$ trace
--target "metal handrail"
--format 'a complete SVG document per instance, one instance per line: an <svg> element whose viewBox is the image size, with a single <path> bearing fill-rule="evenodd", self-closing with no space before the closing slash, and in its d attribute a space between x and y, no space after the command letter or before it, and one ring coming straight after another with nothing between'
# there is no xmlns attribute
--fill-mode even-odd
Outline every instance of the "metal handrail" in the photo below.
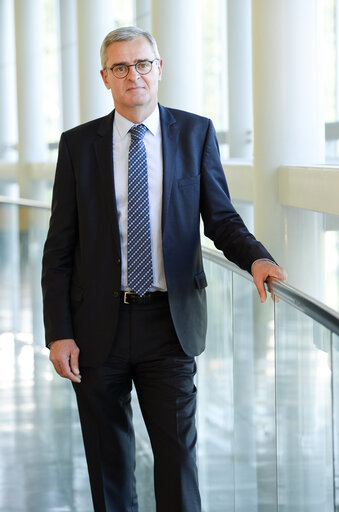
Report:
<svg viewBox="0 0 339 512"><path fill-rule="evenodd" d="M278 298L291 305L339 336L339 313L308 295L285 283L274 278L269 278L269 288ZM252 281L252 277L247 272L242 270L236 265L225 258L221 252L203 246L203 257L239 275L248 280Z"/></svg>
<svg viewBox="0 0 339 512"><path fill-rule="evenodd" d="M37 208L50 210L50 204L35 200L30 199L16 198L5 196L0 195L0 204L7 204L19 206Z"/></svg>

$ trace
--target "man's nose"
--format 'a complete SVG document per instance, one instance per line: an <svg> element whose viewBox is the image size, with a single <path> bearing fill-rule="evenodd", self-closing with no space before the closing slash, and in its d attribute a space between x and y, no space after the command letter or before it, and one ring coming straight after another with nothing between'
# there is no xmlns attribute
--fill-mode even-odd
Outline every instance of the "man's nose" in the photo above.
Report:
<svg viewBox="0 0 339 512"><path fill-rule="evenodd" d="M135 66L131 66L129 69L128 78L131 80L135 80L135 79L140 77L140 75L137 71Z"/></svg>

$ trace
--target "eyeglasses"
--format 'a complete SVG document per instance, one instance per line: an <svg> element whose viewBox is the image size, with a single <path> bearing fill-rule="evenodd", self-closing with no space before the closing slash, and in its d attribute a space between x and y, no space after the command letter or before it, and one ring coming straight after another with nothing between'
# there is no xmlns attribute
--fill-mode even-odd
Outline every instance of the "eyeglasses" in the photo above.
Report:
<svg viewBox="0 0 339 512"><path fill-rule="evenodd" d="M151 61L147 60L140 61L135 64L128 65L122 64L118 64L113 66L109 68L105 67L104 70L111 70L114 76L119 79L123 79L127 76L129 72L129 68L134 67L137 72L141 75L145 75L151 72L153 62L160 60L156 58Z"/></svg>

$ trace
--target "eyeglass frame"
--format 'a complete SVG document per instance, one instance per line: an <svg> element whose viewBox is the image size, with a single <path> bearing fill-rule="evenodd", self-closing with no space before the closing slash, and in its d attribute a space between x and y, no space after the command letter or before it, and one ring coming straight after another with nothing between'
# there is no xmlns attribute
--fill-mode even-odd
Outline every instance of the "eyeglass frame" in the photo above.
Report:
<svg viewBox="0 0 339 512"><path fill-rule="evenodd" d="M123 79L127 77L129 73L129 68L134 67L136 72L141 76L143 76L149 74L152 70L153 62L161 60L158 58L156 58L152 60L153 61L147 59L143 59L134 64L129 65L125 64L116 64L110 68L106 67L102 69L107 71L110 70L115 78L119 79ZM126 66L127 70L127 74L122 77L119 77L114 74L113 70L115 67L119 67L120 66ZM147 62L151 64L151 66L150 70L145 73L140 73L137 68L138 65L143 62Z"/></svg>

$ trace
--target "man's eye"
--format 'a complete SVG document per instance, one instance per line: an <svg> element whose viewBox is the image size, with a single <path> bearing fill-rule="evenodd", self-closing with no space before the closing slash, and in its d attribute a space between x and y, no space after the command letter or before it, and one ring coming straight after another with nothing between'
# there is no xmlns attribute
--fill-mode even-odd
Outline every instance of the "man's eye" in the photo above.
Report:
<svg viewBox="0 0 339 512"><path fill-rule="evenodd" d="M149 65L150 64L146 61L144 62L140 62L138 63L138 67L142 69L146 69Z"/></svg>
<svg viewBox="0 0 339 512"><path fill-rule="evenodd" d="M125 72L126 70L126 66L117 66L114 68L114 72L115 71L119 73Z"/></svg>

